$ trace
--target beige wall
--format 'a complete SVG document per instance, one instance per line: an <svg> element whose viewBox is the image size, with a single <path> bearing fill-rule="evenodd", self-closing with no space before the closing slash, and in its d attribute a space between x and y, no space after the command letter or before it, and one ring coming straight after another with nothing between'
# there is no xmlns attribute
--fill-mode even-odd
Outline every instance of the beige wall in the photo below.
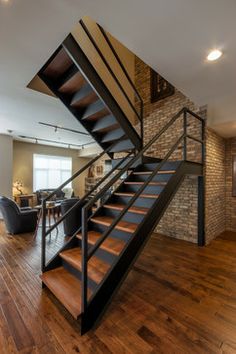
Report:
<svg viewBox="0 0 236 354"><path fill-rule="evenodd" d="M90 160L86 158L82 158L78 157L78 151L76 150L60 148L48 146L37 144L26 143L22 142L14 141L13 146L13 181L20 180L23 184L23 193L33 193L33 154L42 154L55 156L59 156L72 157L72 172L74 173L86 164ZM75 179L72 185L75 192L75 195L81 197L84 193L84 179L87 174L86 170L81 176Z"/></svg>
<svg viewBox="0 0 236 354"><path fill-rule="evenodd" d="M6 196L7 197L11 197L12 195L12 172L13 146L12 137L10 136L0 134L0 195Z"/></svg>

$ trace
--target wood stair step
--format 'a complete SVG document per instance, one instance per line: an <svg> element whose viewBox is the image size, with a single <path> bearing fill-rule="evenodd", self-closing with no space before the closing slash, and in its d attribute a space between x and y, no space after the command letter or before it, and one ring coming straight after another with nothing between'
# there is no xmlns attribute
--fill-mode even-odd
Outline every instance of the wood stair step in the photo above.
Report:
<svg viewBox="0 0 236 354"><path fill-rule="evenodd" d="M73 64L73 62L63 48L57 53L57 54L54 58L49 64L44 71L44 75L51 77L56 79L70 68Z"/></svg>
<svg viewBox="0 0 236 354"><path fill-rule="evenodd" d="M133 174L136 175L149 175L153 173L153 171L134 171ZM158 174L174 174L175 172L175 170L161 170L156 173Z"/></svg>
<svg viewBox="0 0 236 354"><path fill-rule="evenodd" d="M97 120L94 125L92 129L92 132L97 132L101 133L103 132L107 132L111 130L115 130L115 129L119 128L119 125L116 119L113 115L108 115L104 117Z"/></svg>
<svg viewBox="0 0 236 354"><path fill-rule="evenodd" d="M123 140L117 141L117 142L110 151L111 152L119 152L128 151L134 149L134 146L130 139L125 139Z"/></svg>
<svg viewBox="0 0 236 354"><path fill-rule="evenodd" d="M107 237L105 241L101 244L100 249L102 249L108 252L117 256L118 256L123 249L125 245L125 243L123 240L110 237L110 236ZM88 231L88 243L92 245L94 245L101 237L102 235L103 234L95 231ZM82 235L81 233L77 235L77 238L81 240L82 240Z"/></svg>
<svg viewBox="0 0 236 354"><path fill-rule="evenodd" d="M91 104L87 107L83 115L82 120L92 121L96 121L110 114L108 109L106 108L101 100L98 100Z"/></svg>
<svg viewBox="0 0 236 354"><path fill-rule="evenodd" d="M127 197L131 197L135 196L135 193L127 192L115 192L114 195ZM151 198L155 199L159 197L159 194L142 194L137 198Z"/></svg>
<svg viewBox="0 0 236 354"><path fill-rule="evenodd" d="M99 284L102 280L109 269L110 265L102 260L95 256L92 256L88 262L88 277L96 283ZM82 271L82 256L81 249L77 247L68 250L62 251L59 256L77 270Z"/></svg>
<svg viewBox="0 0 236 354"><path fill-rule="evenodd" d="M94 102L94 101L98 100L98 96L89 84L85 84L82 88L75 93L72 98L71 103L70 105L73 107L80 107L87 106Z"/></svg>
<svg viewBox="0 0 236 354"><path fill-rule="evenodd" d="M137 207L133 206L128 209L128 212L135 213L139 214L146 215L149 209L147 208L141 207ZM126 206L127 205L123 204L116 203L114 204L107 204L103 205L104 208L116 210L122 211Z"/></svg>
<svg viewBox="0 0 236 354"><path fill-rule="evenodd" d="M47 272L46 272L41 275L41 278L43 282L51 291L56 297L72 315L76 320L80 316L81 312L81 283L79 279L78 279L62 267L60 267Z"/></svg>
<svg viewBox="0 0 236 354"><path fill-rule="evenodd" d="M65 78L65 82L62 84L61 85L59 89L59 92L67 94L72 94L79 90L84 85L86 81L85 80L81 73L80 73L77 68L77 72L70 74L73 75L66 80Z"/></svg>
<svg viewBox="0 0 236 354"><path fill-rule="evenodd" d="M165 186L166 184L166 182L159 181L161 182L149 182L147 186ZM142 185L146 182L142 181L141 182L139 181L126 181L128 182L124 182L124 184L129 185Z"/></svg>
<svg viewBox="0 0 236 354"><path fill-rule="evenodd" d="M110 142L112 142L116 140L120 140L120 139L124 138L125 135L124 131L120 128L116 129L110 131L105 134L104 135L101 140L101 142L105 143Z"/></svg>
<svg viewBox="0 0 236 354"><path fill-rule="evenodd" d="M115 229L119 229L118 230L131 233L135 232L138 226L138 224L132 223L125 221L119 221L115 227ZM92 222L103 225L109 227L115 219L111 218L113 217L103 216L92 217L91 220Z"/></svg>

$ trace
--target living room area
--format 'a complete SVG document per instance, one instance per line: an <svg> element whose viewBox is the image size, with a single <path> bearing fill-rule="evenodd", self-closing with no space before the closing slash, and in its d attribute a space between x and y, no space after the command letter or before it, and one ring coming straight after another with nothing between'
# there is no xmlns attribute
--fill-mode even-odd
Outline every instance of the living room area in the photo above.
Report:
<svg viewBox="0 0 236 354"><path fill-rule="evenodd" d="M48 145L37 143L13 140L12 136L0 135L0 143L2 147L0 155L1 163L1 196L0 206L5 223L6 231L12 234L21 234L27 232L33 233L35 238L41 233L42 204L42 200L47 197L74 174L90 162L95 152L86 151L82 150L84 156L80 157L79 153L77 149ZM81 199L102 177L104 173L105 161L101 160L98 165L89 170L87 169L75 179L67 184L62 190L58 190L55 195L52 196L47 204L47 223L50 227L61 215L61 205L64 212L77 201ZM67 227L66 232L60 226L59 231L70 236L71 230ZM25 218L28 213L29 218L20 221L22 211Z"/></svg>

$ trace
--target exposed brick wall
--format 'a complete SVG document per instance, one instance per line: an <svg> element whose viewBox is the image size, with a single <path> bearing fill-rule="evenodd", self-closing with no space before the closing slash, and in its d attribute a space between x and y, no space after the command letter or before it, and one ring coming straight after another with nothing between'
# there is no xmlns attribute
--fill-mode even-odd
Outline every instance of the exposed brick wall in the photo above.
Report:
<svg viewBox="0 0 236 354"><path fill-rule="evenodd" d="M197 178L188 176L185 179L170 204L157 227L156 231L176 238L187 240L193 242L197 242ZM144 145L178 112L185 106L194 111L198 111L198 109L187 97L177 90L174 95L155 103L150 103L150 68L138 58L136 58L136 86L144 101ZM180 136L183 132L183 122L180 118L170 129L168 129L161 139L150 148L147 155L163 158L167 152ZM189 127L188 128L188 133L200 139L200 123L194 119L188 118ZM200 156L200 146L192 141L189 145L188 159L198 161ZM182 159L182 149L180 145L178 150L173 154L172 159Z"/></svg>
<svg viewBox="0 0 236 354"><path fill-rule="evenodd" d="M236 138L226 139L226 156L225 160L226 168L226 217L226 228L227 230L236 231L236 197L232 197L232 163L233 155L236 155Z"/></svg>
<svg viewBox="0 0 236 354"><path fill-rule="evenodd" d="M197 244L198 228L198 215L197 211L198 205L198 189L197 178L192 176L186 176L175 196L171 202L169 206L157 227L156 231L172 237L189 241Z"/></svg>
<svg viewBox="0 0 236 354"><path fill-rule="evenodd" d="M226 229L225 204L226 206L225 185L225 140L221 137L217 135L213 130L207 129L206 136L206 158L205 181L205 224L206 242L208 243L215 238Z"/></svg>

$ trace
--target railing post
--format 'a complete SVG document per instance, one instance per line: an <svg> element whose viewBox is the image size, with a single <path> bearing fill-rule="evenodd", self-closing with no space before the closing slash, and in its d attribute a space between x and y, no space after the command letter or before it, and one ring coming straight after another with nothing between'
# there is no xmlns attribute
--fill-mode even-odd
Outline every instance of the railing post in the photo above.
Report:
<svg viewBox="0 0 236 354"><path fill-rule="evenodd" d="M140 113L141 119L141 123L140 121L141 127L141 143L143 149L144 143L144 129L143 114L143 102L141 101Z"/></svg>
<svg viewBox="0 0 236 354"><path fill-rule="evenodd" d="M205 244L205 216L204 189L204 176L199 176L198 179L198 246L204 246Z"/></svg>
<svg viewBox="0 0 236 354"><path fill-rule="evenodd" d="M43 273L45 270L46 252L46 217L46 202L44 199L42 202L42 233L41 246L42 250L41 263L41 267Z"/></svg>
<svg viewBox="0 0 236 354"><path fill-rule="evenodd" d="M202 136L201 138L203 142L202 147L202 163L204 166L205 160L205 120L202 120Z"/></svg>
<svg viewBox="0 0 236 354"><path fill-rule="evenodd" d="M86 205L82 210L81 220L82 226L82 295L81 299L82 303L82 310L83 314L86 311L87 307L87 262L88 252L87 233L87 229L88 211L86 207Z"/></svg>
<svg viewBox="0 0 236 354"><path fill-rule="evenodd" d="M187 113L186 109L184 109L183 124L183 132L184 136L183 149L183 160L186 161L187 159Z"/></svg>

